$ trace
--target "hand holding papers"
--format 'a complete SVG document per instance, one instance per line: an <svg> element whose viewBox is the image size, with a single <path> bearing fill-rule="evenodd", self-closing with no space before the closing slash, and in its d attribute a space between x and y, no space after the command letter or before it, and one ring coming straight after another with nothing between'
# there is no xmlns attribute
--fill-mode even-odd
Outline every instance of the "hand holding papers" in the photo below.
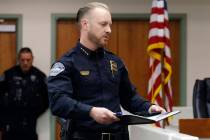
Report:
<svg viewBox="0 0 210 140"><path fill-rule="evenodd" d="M138 124L148 124L157 122L169 117L174 115L178 113L180 113L180 111L171 111L173 112L157 113L157 111L155 115L155 113L151 113L151 115L147 115L141 114L143 115L138 115L138 112L137 115L125 115L118 113L116 113L116 115L119 119L120 117L120 123L123 124L127 125Z"/></svg>

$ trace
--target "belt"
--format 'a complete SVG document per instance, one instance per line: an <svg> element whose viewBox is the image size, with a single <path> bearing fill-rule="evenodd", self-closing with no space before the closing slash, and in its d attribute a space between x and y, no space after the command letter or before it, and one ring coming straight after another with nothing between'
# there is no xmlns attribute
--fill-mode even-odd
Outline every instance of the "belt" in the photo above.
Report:
<svg viewBox="0 0 210 140"><path fill-rule="evenodd" d="M26 132L24 131L31 132L36 132L35 127L36 129L36 127L29 125L24 125L26 126L22 125L6 124L4 126L0 127L0 129L4 132L9 132L13 131L18 132L24 132L22 131Z"/></svg>
<svg viewBox="0 0 210 140"><path fill-rule="evenodd" d="M72 133L71 136L72 138L77 139L82 139L86 140L84 139L91 140L122 140L123 136L123 133L122 132L112 133L106 133L108 132L100 133L96 132L98 133L89 132L91 133L87 132L84 132L76 131Z"/></svg>

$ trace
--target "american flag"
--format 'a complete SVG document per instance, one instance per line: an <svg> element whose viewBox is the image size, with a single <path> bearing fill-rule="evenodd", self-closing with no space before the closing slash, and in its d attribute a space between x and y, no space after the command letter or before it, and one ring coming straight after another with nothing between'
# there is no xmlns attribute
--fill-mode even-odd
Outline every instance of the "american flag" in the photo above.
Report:
<svg viewBox="0 0 210 140"><path fill-rule="evenodd" d="M150 77L148 87L148 98L151 102L163 107L168 111L172 111L173 102L172 99L172 92L171 81L172 68L171 63L170 40L169 25L167 8L167 4L166 0L153 0L150 19L150 28L149 33L148 46L147 51L150 57L149 60L149 71Z"/></svg>

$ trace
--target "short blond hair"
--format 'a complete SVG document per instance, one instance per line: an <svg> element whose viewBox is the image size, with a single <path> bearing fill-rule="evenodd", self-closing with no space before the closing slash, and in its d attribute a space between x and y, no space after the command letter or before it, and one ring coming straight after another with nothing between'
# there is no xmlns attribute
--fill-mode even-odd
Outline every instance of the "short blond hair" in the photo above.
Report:
<svg viewBox="0 0 210 140"><path fill-rule="evenodd" d="M93 2L89 3L83 7L82 7L78 10L76 18L76 22L79 24L82 18L88 13L89 13L89 11L95 8L103 8L109 11L109 8L106 4L98 2Z"/></svg>

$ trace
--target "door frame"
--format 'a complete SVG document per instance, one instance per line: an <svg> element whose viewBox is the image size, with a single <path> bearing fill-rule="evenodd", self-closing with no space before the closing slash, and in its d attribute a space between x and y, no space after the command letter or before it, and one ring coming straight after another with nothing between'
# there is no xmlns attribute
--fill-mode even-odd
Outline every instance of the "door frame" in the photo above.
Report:
<svg viewBox="0 0 210 140"><path fill-rule="evenodd" d="M186 78L186 67L187 57L186 58L187 51L186 53L187 47L187 40L186 42L187 35L186 31L187 27L187 22L186 24L187 18L187 14L185 13L181 13L179 14L170 14L169 16L171 20L179 20L180 22L180 67L180 100L180 106L186 106L186 87L187 83ZM76 18L76 14L72 14L62 13L57 14L55 13L56 14L51 14L51 65L56 59L56 26L57 20L62 19L74 19ZM123 13L119 13L121 14L115 13L112 14L112 19L115 20L149 20L150 16L150 14L130 13L131 14ZM55 117L51 115L50 119L51 129L50 128L51 132L50 138L51 140L55 140L55 136L53 136L53 135L55 131Z"/></svg>
<svg viewBox="0 0 210 140"><path fill-rule="evenodd" d="M22 27L23 23L22 19L23 19L21 14L0 14L0 19L13 19L17 20L17 26L16 30L17 38L16 42L17 46L16 45L17 49L16 47L16 53L19 53L17 52L21 49L19 48L22 48L22 30L23 32Z"/></svg>

